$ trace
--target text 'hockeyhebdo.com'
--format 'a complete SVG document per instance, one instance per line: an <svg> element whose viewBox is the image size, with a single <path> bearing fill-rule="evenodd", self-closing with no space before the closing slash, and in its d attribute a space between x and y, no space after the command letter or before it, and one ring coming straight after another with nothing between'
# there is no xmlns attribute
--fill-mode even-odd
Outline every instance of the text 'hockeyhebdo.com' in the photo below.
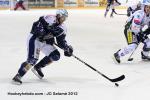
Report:
<svg viewBox="0 0 150 100"><path fill-rule="evenodd" d="M7 92L7 95L14 96L34 96L32 95L37 96L47 96L51 95L58 96L74 96L72 95L77 96L78 94L78 92L56 92L52 91L54 92Z"/></svg>

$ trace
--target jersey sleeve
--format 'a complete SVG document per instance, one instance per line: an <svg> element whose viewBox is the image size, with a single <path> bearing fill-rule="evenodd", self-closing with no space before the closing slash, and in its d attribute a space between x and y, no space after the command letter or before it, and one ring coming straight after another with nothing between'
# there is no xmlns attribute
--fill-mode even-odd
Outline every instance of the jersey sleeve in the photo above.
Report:
<svg viewBox="0 0 150 100"><path fill-rule="evenodd" d="M67 33L66 26L63 24L58 27L61 28L63 31L59 34L56 36L56 39L57 43L59 46L60 47L63 49L64 49L68 46L67 43L65 36L66 38L66 31Z"/></svg>
<svg viewBox="0 0 150 100"><path fill-rule="evenodd" d="M53 15L46 15L45 17L44 15L44 20L50 25L48 26L54 25L52 24L56 23L56 17Z"/></svg>
<svg viewBox="0 0 150 100"><path fill-rule="evenodd" d="M57 43L60 48L65 50L68 45L67 46L67 42L65 38L66 36L66 34L61 34L60 36L56 37L56 39Z"/></svg>

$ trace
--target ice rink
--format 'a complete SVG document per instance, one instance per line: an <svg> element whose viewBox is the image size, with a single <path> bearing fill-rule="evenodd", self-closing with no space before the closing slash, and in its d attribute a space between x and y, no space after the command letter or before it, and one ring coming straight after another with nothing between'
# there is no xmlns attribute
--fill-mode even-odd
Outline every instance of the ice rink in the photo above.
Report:
<svg viewBox="0 0 150 100"><path fill-rule="evenodd" d="M33 22L37 20L41 15L51 14L55 13L55 10L40 10L18 11L0 11L0 57L1 61L0 74L0 95L1 99L8 100L150 100L150 62L141 61L140 52L142 48L142 43L138 48L133 55L134 59L131 63L127 61L128 56L122 59L122 63L120 65L113 63L112 56L114 52L127 45L124 36L123 31L125 22L128 17L121 15L114 15L114 18L110 18L109 15L104 19L104 10L75 10L71 9L73 10L68 10L69 16L66 23L68 30L67 37L68 43L72 45L74 49L74 55L75 55L94 67L95 68L106 75L111 78L115 78L123 74L127 77L123 81L119 82L120 87L115 87L113 83L110 82L92 70L82 63L72 57L68 58L63 56L63 52L59 49L61 53L61 58L58 62L54 62L54 63L44 68L43 71L45 75L44 79L40 80L30 71L22 78L23 84L19 86L11 84L11 80L17 72L19 67L22 62L26 60L27 51L26 48L26 43L27 37L31 29ZM9 95L9 93L40 93L37 95ZM58 92L63 93L67 93L67 95L56 95L52 94ZM126 13L126 10L115 10L119 13ZM41 54L40 59L45 55ZM69 95L69 93L73 93L75 95Z"/></svg>

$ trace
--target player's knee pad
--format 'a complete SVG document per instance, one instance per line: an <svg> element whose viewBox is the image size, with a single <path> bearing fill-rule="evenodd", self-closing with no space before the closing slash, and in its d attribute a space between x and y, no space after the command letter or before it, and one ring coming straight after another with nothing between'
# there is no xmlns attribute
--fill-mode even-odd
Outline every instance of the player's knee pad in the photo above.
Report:
<svg viewBox="0 0 150 100"><path fill-rule="evenodd" d="M137 45L138 44L133 43L129 45L128 46L127 48L128 50L130 52L136 49Z"/></svg>
<svg viewBox="0 0 150 100"><path fill-rule="evenodd" d="M26 61L27 62L23 62L21 65L20 70L19 68L18 73L22 76L30 69L32 65Z"/></svg>
<svg viewBox="0 0 150 100"><path fill-rule="evenodd" d="M34 58L28 58L27 60L27 64L28 63L33 66L35 65L38 59Z"/></svg>
<svg viewBox="0 0 150 100"><path fill-rule="evenodd" d="M54 50L54 51L50 53L49 57L51 60L52 61L58 61L60 58L60 54L58 50Z"/></svg>

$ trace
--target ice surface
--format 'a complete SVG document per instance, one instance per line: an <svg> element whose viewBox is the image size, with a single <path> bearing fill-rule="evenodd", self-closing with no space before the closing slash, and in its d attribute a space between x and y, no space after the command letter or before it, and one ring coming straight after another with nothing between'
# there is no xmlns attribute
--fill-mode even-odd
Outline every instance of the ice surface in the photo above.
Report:
<svg viewBox="0 0 150 100"><path fill-rule="evenodd" d="M119 83L121 87L117 88L110 82L80 62L73 58L68 58L63 56L63 53L60 49L62 55L60 60L50 65L43 69L45 76L43 80L39 80L30 70L22 79L23 83L21 86L11 84L11 80L17 72L18 68L19 68L21 63L26 60L26 39L31 29L32 23L37 20L40 16L48 14L53 14L56 10L40 10L18 11L0 11L0 51L1 66L0 69L0 94L1 100L5 99L6 100L63 100L149 100L150 98L149 91L150 93L150 62L145 62L141 61L140 56L140 52L142 45L138 48L134 55L134 61L130 62L127 62L127 57L123 58L122 64L118 65L113 62L112 57L113 53L122 47L126 46L126 43L123 32L124 24L127 18L126 16L114 15L114 18L110 18L109 15L105 19L103 15L105 10L86 10L69 10L69 17L66 23L68 28L67 39L70 44L74 47L74 54L106 75L111 78L114 78L124 74L126 75L126 79ZM74 92L79 94L77 95L44 95L48 92ZM15 93L20 93L45 93L42 95L26 95L18 96L19 95L12 96L7 93ZM115 10L119 13L126 13L126 10ZM40 59L45 55L41 54Z"/></svg>

